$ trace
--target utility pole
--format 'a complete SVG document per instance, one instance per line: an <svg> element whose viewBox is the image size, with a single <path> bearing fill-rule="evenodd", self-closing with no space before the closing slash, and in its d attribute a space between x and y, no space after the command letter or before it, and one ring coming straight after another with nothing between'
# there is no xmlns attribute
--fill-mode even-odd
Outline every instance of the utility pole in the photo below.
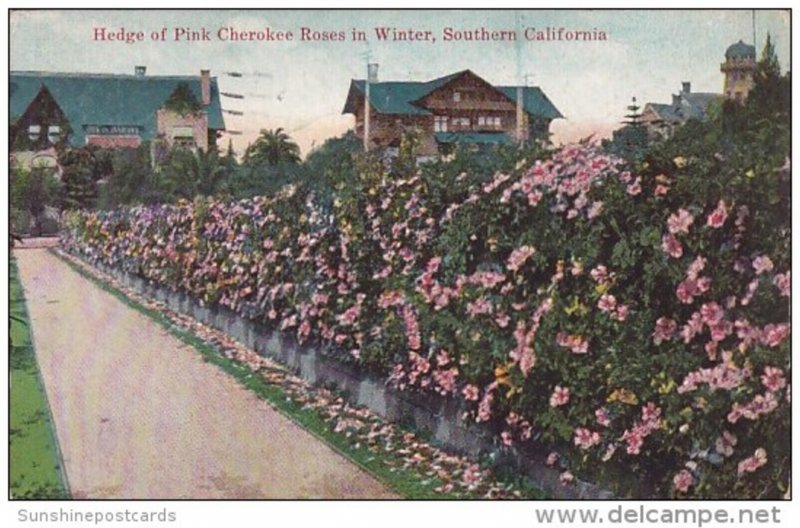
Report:
<svg viewBox="0 0 800 528"><path fill-rule="evenodd" d="M525 140L525 129L524 122L525 118L524 113L524 103L525 89L528 85L528 79L534 76L531 74L526 74L523 76L524 82L524 86L520 85L517 86L516 95L516 133L517 139L520 144L523 144Z"/></svg>
<svg viewBox="0 0 800 528"><path fill-rule="evenodd" d="M367 67L367 78L365 82L365 93L364 116L364 150L369 152L370 144L369 146L370 126L370 88L371 84L377 81L378 64L368 62ZM369 60L369 55L367 55L367 60Z"/></svg>

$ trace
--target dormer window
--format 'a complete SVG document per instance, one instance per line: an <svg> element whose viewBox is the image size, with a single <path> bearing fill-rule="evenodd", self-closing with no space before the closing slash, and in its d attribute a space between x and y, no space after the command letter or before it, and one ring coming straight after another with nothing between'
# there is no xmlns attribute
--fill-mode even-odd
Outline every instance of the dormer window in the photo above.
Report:
<svg viewBox="0 0 800 528"><path fill-rule="evenodd" d="M30 125L28 128L28 137L31 141L35 141L39 139L41 132L41 127L38 125Z"/></svg>
<svg viewBox="0 0 800 528"><path fill-rule="evenodd" d="M60 126L56 125L52 125L48 127L48 141L53 144L57 143L60 138L61 132Z"/></svg>
<svg viewBox="0 0 800 528"><path fill-rule="evenodd" d="M458 91L454 91L453 94L453 101L456 102L460 102L461 100L461 93Z"/></svg>

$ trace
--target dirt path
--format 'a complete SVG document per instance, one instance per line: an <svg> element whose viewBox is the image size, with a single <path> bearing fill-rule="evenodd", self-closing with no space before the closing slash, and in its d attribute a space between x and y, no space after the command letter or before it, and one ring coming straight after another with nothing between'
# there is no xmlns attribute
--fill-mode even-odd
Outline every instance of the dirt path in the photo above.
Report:
<svg viewBox="0 0 800 528"><path fill-rule="evenodd" d="M216 367L204 363L198 353L169 334L162 327L90 283L44 249L15 250L32 324L36 351L52 409L71 491L75 498L149 498L153 499L204 498L396 498L380 483L276 411Z"/></svg>

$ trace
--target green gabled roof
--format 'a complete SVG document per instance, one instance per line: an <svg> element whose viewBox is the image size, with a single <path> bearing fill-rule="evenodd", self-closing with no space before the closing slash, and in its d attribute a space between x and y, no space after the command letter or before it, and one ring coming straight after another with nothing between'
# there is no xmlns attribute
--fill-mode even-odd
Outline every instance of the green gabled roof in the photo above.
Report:
<svg viewBox="0 0 800 528"><path fill-rule="evenodd" d="M436 132L434 135L437 142L442 143L488 144L511 144L512 140L506 133L494 133L488 132L484 133L478 132Z"/></svg>
<svg viewBox="0 0 800 528"><path fill-rule="evenodd" d="M534 116L549 119L563 118L563 116L539 87L523 87L523 107L525 111ZM502 92L516 103L517 97L517 86L499 86L495 87Z"/></svg>
<svg viewBox="0 0 800 528"><path fill-rule="evenodd" d="M379 113L394 114L429 115L430 111L411 103L429 92L425 87L427 83L403 82L383 82L370 84L370 101L373 108ZM355 89L358 93L365 94L365 80L351 80L351 92ZM348 96L348 102L345 107L344 113L354 113L353 104Z"/></svg>
<svg viewBox="0 0 800 528"><path fill-rule="evenodd" d="M413 115L431 115L430 111L414 103L445 84L470 70L464 70L426 82L386 82L370 83L370 101L373 108L379 113ZM533 116L549 119L562 118L561 114L539 87L524 87L523 92L523 109ZM365 80L352 80L343 113L355 113L355 102L354 93L364 94L365 88ZM499 86L495 88L502 92L505 96L516 102L516 86Z"/></svg>
<svg viewBox="0 0 800 528"><path fill-rule="evenodd" d="M85 144L85 125L115 125L140 127L142 139L152 139L156 134L156 112L181 82L188 84L197 100L201 101L200 76L165 76L32 72L10 72L9 117L12 122L22 115L42 88L46 87L64 113L72 128L71 143L76 146ZM225 128L216 78L211 78L211 104L204 108L208 115L209 128L220 130Z"/></svg>

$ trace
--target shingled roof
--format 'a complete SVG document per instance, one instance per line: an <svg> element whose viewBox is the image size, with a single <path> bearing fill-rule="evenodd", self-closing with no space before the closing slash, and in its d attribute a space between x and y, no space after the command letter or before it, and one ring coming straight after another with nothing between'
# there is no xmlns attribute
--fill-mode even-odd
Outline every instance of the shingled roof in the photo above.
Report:
<svg viewBox="0 0 800 528"><path fill-rule="evenodd" d="M9 116L12 123L23 114L44 85L64 113L72 128L71 143L76 146L85 144L85 125L100 125L138 126L143 139L150 139L156 136L156 110L160 108L180 83L186 83L199 102L201 98L200 76L171 76L125 75L12 71L10 75ZM210 129L221 130L225 128L216 77L211 77L210 82L211 91L210 105L205 107Z"/></svg>
<svg viewBox="0 0 800 528"><path fill-rule="evenodd" d="M414 103L451 80L470 70L465 70L424 82L379 82L370 84L370 102L376 112L387 114L420 115L429 115L433 113ZM532 116L549 119L563 118L562 115L539 87L523 87L523 109ZM365 94L365 80L359 80L353 79L351 83L343 113L355 113L355 94ZM517 86L496 86L494 87L515 103L517 96Z"/></svg>

